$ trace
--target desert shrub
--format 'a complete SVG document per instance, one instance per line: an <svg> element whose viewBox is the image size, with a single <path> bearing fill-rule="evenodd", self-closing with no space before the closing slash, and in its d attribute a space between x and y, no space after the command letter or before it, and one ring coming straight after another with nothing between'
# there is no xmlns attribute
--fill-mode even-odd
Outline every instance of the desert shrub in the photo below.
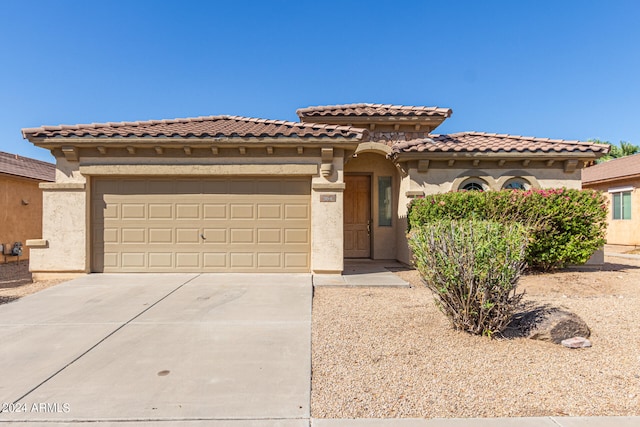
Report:
<svg viewBox="0 0 640 427"><path fill-rule="evenodd" d="M607 213L606 198L602 193L594 190L577 190L560 188L540 190L509 190L485 192L464 191L430 195L424 198L413 200L409 207L409 230L440 219L475 219L496 221L507 224L516 222L525 226L531 235L526 251L526 261L530 267L545 271L571 264L582 264L588 260L591 255L605 243L606 217Z"/></svg>
<svg viewBox="0 0 640 427"><path fill-rule="evenodd" d="M518 280L525 266L525 249L527 242L526 228L516 223L510 224L503 224L493 221L471 220L435 220L412 230L409 236L409 244L414 254L415 264L427 287L434 292L437 305L449 319L454 328L474 334L490 335L504 330L522 296L515 292Z"/></svg>

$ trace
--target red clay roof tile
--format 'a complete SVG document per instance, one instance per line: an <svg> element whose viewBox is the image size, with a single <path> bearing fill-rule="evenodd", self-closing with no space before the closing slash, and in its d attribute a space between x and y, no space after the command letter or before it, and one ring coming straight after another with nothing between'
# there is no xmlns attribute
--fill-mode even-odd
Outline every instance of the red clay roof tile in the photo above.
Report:
<svg viewBox="0 0 640 427"><path fill-rule="evenodd" d="M306 117L321 116L356 116L360 117L387 116L412 117L429 116L439 116L445 118L451 117L452 109L447 108L416 106L409 106L385 104L359 103L357 104L349 104L322 106L313 106L299 109L295 112L302 119Z"/></svg>
<svg viewBox="0 0 640 427"><path fill-rule="evenodd" d="M609 150L607 145L598 144L586 142L518 136L503 134L476 132L463 132L445 135L433 134L426 138L400 142L394 145L393 153L424 152L492 152L496 153L505 152L590 152L605 153Z"/></svg>
<svg viewBox="0 0 640 427"><path fill-rule="evenodd" d="M250 118L235 116L209 116L205 117L113 123L114 122L72 125L44 126L37 128L29 128L21 130L26 139L42 137L182 137L262 137L307 138L312 137L345 138L359 140L366 136L367 130L348 126L317 124Z"/></svg>
<svg viewBox="0 0 640 427"><path fill-rule="evenodd" d="M45 162L20 156L16 154L12 154L0 151L0 173L5 174L34 179L36 180L52 182L55 180L55 165Z"/></svg>

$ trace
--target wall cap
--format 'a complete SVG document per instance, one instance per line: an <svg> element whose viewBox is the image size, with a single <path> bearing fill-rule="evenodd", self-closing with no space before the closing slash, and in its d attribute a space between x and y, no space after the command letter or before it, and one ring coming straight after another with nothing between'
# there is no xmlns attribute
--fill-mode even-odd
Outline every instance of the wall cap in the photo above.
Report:
<svg viewBox="0 0 640 427"><path fill-rule="evenodd" d="M48 246L48 240L44 239L27 239L25 243L27 247L34 248L47 248Z"/></svg>
<svg viewBox="0 0 640 427"><path fill-rule="evenodd" d="M43 190L55 191L56 190L60 191L69 190L85 190L87 184L83 183L56 183L58 182L50 183L46 182L39 184L39 188Z"/></svg>

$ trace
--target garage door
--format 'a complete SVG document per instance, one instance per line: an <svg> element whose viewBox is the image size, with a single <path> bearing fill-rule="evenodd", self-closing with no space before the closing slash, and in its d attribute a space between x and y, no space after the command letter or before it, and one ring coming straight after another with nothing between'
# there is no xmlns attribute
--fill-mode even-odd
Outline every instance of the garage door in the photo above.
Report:
<svg viewBox="0 0 640 427"><path fill-rule="evenodd" d="M200 180L182 179L114 179L94 178L92 186L92 270L98 272L308 272L310 268L310 179L268 179L264 178Z"/></svg>

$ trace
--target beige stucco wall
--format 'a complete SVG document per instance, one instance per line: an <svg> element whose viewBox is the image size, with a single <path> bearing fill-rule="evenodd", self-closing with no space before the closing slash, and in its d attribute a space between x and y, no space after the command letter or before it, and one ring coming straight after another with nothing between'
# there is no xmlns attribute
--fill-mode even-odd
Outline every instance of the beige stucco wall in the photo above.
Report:
<svg viewBox="0 0 640 427"><path fill-rule="evenodd" d="M528 167L506 164L502 168L490 167L473 167L467 162L458 162L457 167L449 167L436 164L436 167L429 167L426 171L418 172L417 163L404 163L407 175L403 177L400 187L398 210L398 217L403 221L397 232L397 259L402 262L410 264L412 260L412 256L407 244L406 235L407 222L406 218L408 205L413 197L406 195L424 192L424 195L442 193L457 190L460 183L470 177L481 177L489 186L493 190L499 190L508 179L515 177L523 177L529 181L533 188L556 188L563 187L577 189L581 189L581 174L579 168L572 172L565 172L561 164L548 167L542 162L533 163Z"/></svg>
<svg viewBox="0 0 640 427"><path fill-rule="evenodd" d="M333 172L329 177L318 174L312 177L311 211L312 243L311 264L312 272L319 274L338 274L342 272L344 264L343 257L344 252L343 243L343 195L344 191L343 150L334 150L334 157L332 162ZM322 201L322 199L332 200L335 195L335 201Z"/></svg>
<svg viewBox="0 0 640 427"><path fill-rule="evenodd" d="M23 246L23 254L20 259L28 259L30 255L29 249L25 244L27 239L38 238L42 232L42 192L38 186L39 182L35 180L0 174L0 243L6 245L5 252L9 252L15 242L21 242ZM17 257L7 256L5 261L9 262L16 261ZM4 263L6 258L0 254L0 263Z"/></svg>
<svg viewBox="0 0 640 427"><path fill-rule="evenodd" d="M35 277L44 278L48 272L65 273L71 272L80 273L89 272L88 256L88 207L87 180L79 171L79 163L68 161L60 156L56 164L56 183L45 183L40 186L43 190L43 210L42 233L35 239L42 239L45 244L31 247L30 269Z"/></svg>
<svg viewBox="0 0 640 427"><path fill-rule="evenodd" d="M372 259L396 259L397 249L397 229L405 224L400 217L396 216L392 217L392 226L379 226L378 203L379 198L378 189L378 178L382 176L392 176L392 197L393 203L392 212L398 212L397 204L400 187L400 183L399 174L394 164L382 155L375 153L367 152L358 154L356 158L351 158L345 166L345 174L371 174L372 190L371 198L372 198L371 212L372 216Z"/></svg>
<svg viewBox="0 0 640 427"><path fill-rule="evenodd" d="M630 180L620 180L609 183L590 185L585 185L584 188L590 188L604 192L608 200L607 234L606 238L608 244L629 245L640 246L640 179L632 179ZM612 194L607 191L612 188L628 187L627 186L633 187L631 194L631 220L613 220Z"/></svg>
<svg viewBox="0 0 640 427"><path fill-rule="evenodd" d="M340 273L343 268L343 226L342 222L343 208L343 149L334 149L332 158L323 162L332 164L331 173L327 175L321 173L322 160L318 148L315 153L305 148L305 155L282 157L248 156L196 158L182 157L81 157L79 161L70 161L62 157L58 158L56 178L57 182L46 186L43 207L45 214L42 233L31 238L45 240L47 244L33 247L30 269L41 277L53 272L90 272L90 243L89 229L91 176L84 176L81 172L103 175L125 175L129 174L153 176L175 173L212 176L238 173L248 175L308 175L312 182L311 205L311 242L312 246L311 263L312 271L323 273ZM320 202L321 194L335 195L335 202Z"/></svg>

